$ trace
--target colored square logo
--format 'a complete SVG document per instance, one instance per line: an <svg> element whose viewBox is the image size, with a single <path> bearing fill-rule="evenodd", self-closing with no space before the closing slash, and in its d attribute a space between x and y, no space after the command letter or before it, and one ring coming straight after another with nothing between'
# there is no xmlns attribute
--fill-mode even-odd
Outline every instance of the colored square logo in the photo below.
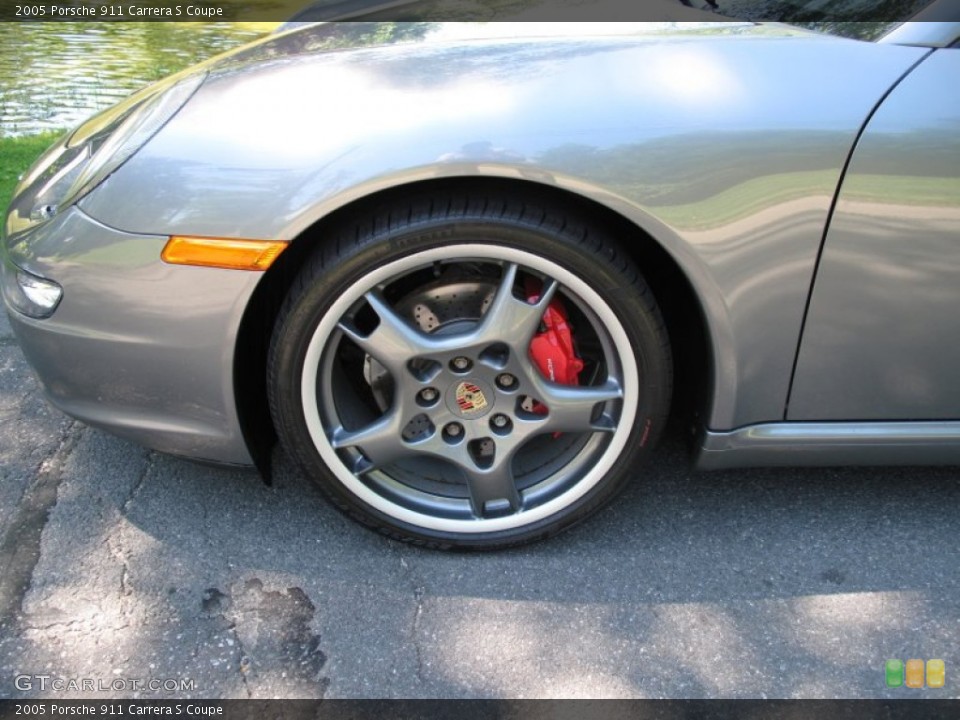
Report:
<svg viewBox="0 0 960 720"><path fill-rule="evenodd" d="M923 660L917 659L910 659L906 661L905 674L905 686L912 688L922 688L924 685L924 664Z"/></svg>
<svg viewBox="0 0 960 720"><path fill-rule="evenodd" d="M926 683L929 688L940 688L944 687L945 681L945 664L943 660L937 659L927 660L926 669Z"/></svg>
<svg viewBox="0 0 960 720"><path fill-rule="evenodd" d="M885 678L886 686L891 688L896 687L901 687L904 682L904 665L902 661L897 659L888 659L885 665Z"/></svg>

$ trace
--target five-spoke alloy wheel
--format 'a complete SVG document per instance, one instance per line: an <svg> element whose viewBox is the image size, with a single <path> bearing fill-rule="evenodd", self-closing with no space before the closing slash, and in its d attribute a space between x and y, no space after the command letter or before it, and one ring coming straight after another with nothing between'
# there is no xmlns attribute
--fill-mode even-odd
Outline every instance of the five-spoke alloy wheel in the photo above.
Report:
<svg viewBox="0 0 960 720"><path fill-rule="evenodd" d="M550 535L581 519L608 500L638 468L636 462L662 426L670 391L670 357L660 316L638 273L606 240L598 247L575 219L505 202L495 211L472 212L466 199L456 215L411 206L398 215L407 219L364 232L336 258L320 250L306 266L286 302L271 346L270 393L275 422L285 445L342 510L392 536L438 547L495 547L512 545Z"/></svg>

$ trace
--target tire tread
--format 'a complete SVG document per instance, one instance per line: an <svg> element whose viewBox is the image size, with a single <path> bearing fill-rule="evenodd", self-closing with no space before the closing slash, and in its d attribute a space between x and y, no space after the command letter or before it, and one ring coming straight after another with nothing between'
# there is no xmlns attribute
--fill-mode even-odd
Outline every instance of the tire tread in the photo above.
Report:
<svg viewBox="0 0 960 720"><path fill-rule="evenodd" d="M582 218L533 199L512 199L495 193L479 194L465 193L439 197L415 197L377 209L373 214L340 225L321 243L299 270L281 306L269 348L267 367L269 407L281 439L291 437L290 414L284 410L275 380L279 375L280 347L283 331L301 300L327 271L364 248L374 245L391 234L414 231L440 221L468 222L497 220L560 236L585 253L601 256L628 285L652 322L651 328L658 341L656 345L661 353L663 381L646 389L659 389L667 399L672 391L673 365L670 359L670 344L664 319L642 274L618 243ZM323 483L316 483L327 500L340 511L355 521L389 538L423 548L441 550L499 550L547 539L577 524L611 501L617 492L611 492L593 507L538 532L526 534L515 540L502 540L494 544L454 542L402 533L346 502ZM669 402L664 402L652 418L656 428L646 447L653 447L666 421ZM295 443L283 442L285 449L304 468L311 464L306 450Z"/></svg>

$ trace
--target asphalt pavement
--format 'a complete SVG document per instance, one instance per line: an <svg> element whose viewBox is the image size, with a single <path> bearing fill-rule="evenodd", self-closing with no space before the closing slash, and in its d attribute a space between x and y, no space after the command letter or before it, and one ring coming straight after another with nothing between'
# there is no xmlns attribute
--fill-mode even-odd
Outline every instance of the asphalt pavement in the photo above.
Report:
<svg viewBox="0 0 960 720"><path fill-rule="evenodd" d="M150 698L593 698L957 698L960 652L960 601L958 563L960 469L804 469L693 473L682 442L669 437L652 465L637 469L635 483L619 502L580 527L545 543L492 555L430 552L392 542L354 524L329 507L279 450L275 455L276 482L269 488L252 472L215 469L160 455L75 422L47 406L4 317L0 321L0 697L59 699ZM945 688L885 688L883 663L889 659L944 659Z"/></svg>

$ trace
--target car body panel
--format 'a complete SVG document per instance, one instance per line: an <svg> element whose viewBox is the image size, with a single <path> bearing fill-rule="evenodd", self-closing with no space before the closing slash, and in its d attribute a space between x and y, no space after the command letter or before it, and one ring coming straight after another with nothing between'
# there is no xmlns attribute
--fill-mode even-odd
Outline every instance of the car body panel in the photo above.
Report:
<svg viewBox="0 0 960 720"><path fill-rule="evenodd" d="M748 467L805 466L900 465L960 465L960 422L941 421L937 422L867 422L849 423L837 422L817 423L813 422L760 424L727 432L706 431L702 435L696 461L698 469L709 470Z"/></svg>
<svg viewBox="0 0 960 720"><path fill-rule="evenodd" d="M248 298L261 276L257 273L168 265L158 260L167 237L124 233L100 224L75 207L12 242L6 254L18 266L41 276L54 276L64 289L63 299L52 317L38 322L11 311L11 322L26 356L37 371L49 399L64 412L139 443L173 454L228 464L251 464L251 458L239 428L231 371L237 328Z"/></svg>
<svg viewBox="0 0 960 720"><path fill-rule="evenodd" d="M55 404L74 416L162 451L219 462L249 465L251 457L240 430L233 376L238 328L262 273L166 265L158 256L171 234L314 241L307 230L334 211L386 189L430 179L500 177L558 188L592 200L631 220L670 253L690 282L708 321L713 387L698 463L702 468L762 464L954 461L960 435L954 423L783 423L807 299L838 184L863 125L892 87L907 77L873 118L847 174L853 183L863 167L896 159L870 148L888 121L906 120L916 142L926 127L918 116L924 102L942 110L956 132L956 103L946 94L930 99L948 61L924 48L865 43L813 35L790 28L731 25L654 37L557 38L410 44L387 48L323 52L330 28L307 28L271 38L204 64L209 78L183 109L145 147L75 207L32 229L5 239L4 254L21 268L63 284L64 298L53 317L39 322L12 313L13 327ZM850 351L839 345L817 349L839 322L823 304L834 294L847 304L856 300L843 279L896 270L905 247L890 237L893 227L857 229L856 205L840 197L811 304L789 419L832 419L809 410L808 393L843 395L836 377L809 382L810 354ZM919 240L931 251L950 253L934 219L917 229ZM921 176L946 158L927 154L891 176ZM843 252L858 252L862 260L881 247L885 254L866 269L843 266ZM874 353L852 350L854 365L882 350L884 338L875 333ZM950 267L930 269L930 283L943 290Z"/></svg>
<svg viewBox="0 0 960 720"><path fill-rule="evenodd" d="M421 180L448 177L507 177L570 190L615 210L650 234L676 259L698 294L710 327L714 394L706 423L714 430L782 420L804 307L831 202L849 152L864 121L885 92L927 52L923 49L871 44L799 33L791 29L733 26L724 30L666 38L595 38L427 44L296 56L276 50L247 67L234 55L220 71L216 67L190 103L153 140L81 204L82 209L105 224L131 232L290 240L336 209L379 190ZM291 37L308 47L309 29L276 37L274 44Z"/></svg>
<svg viewBox="0 0 960 720"><path fill-rule="evenodd" d="M960 343L959 282L960 270L960 96L946 91L960 75L960 49L938 50L899 84L874 115L859 141L843 183L827 235L809 307L788 412L788 420L927 420L960 418Z"/></svg>
<svg viewBox="0 0 960 720"><path fill-rule="evenodd" d="M902 23L884 36L879 42L909 45L920 45L928 47L948 47L960 39L960 0L934 0L906 22Z"/></svg>

